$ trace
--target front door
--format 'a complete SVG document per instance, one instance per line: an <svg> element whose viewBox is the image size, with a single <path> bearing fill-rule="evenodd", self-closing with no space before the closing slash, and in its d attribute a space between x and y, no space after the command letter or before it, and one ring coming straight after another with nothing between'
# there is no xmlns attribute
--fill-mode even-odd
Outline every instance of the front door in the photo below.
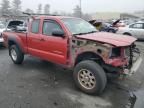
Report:
<svg viewBox="0 0 144 108"><path fill-rule="evenodd" d="M43 55L47 60L60 64L66 64L67 56L67 51L68 45L67 47L68 42L67 44L68 40L67 42L68 38L67 39L66 35L63 37L56 36L52 35L52 32L55 30L59 30L64 31L62 27L61 27L59 23L53 20L44 20L42 30L42 37L44 40L42 45L43 49Z"/></svg>

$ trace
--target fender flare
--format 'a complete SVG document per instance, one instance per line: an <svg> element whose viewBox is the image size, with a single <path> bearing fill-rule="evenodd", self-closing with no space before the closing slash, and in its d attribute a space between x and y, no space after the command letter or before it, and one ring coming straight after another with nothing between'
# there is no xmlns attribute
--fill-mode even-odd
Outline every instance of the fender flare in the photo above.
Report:
<svg viewBox="0 0 144 108"><path fill-rule="evenodd" d="M83 52L77 55L77 57L76 57L74 65L77 65L75 64L79 63L79 58L82 58L83 61L83 58L82 56L86 56L85 57L88 55L93 56L91 57L95 57L93 58L88 58L89 59L95 60L94 59L95 58L96 58L95 61L97 59L103 60L101 61L104 62L103 58L97 54L93 52L89 51L86 52ZM84 58L85 60L86 58ZM80 59L80 61L81 61L81 60Z"/></svg>
<svg viewBox="0 0 144 108"><path fill-rule="evenodd" d="M9 37L8 40L8 47L9 49L11 45L10 44L11 41L13 46L14 44L18 46L16 47L18 47L20 51L24 53L24 50L22 46L17 40L17 39L13 37Z"/></svg>

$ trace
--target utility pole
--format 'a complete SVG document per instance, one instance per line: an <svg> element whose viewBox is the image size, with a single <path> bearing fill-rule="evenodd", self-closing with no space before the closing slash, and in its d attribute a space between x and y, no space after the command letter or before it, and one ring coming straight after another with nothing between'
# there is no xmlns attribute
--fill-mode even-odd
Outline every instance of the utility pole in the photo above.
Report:
<svg viewBox="0 0 144 108"><path fill-rule="evenodd" d="M82 17L82 9L81 0L80 1L80 17Z"/></svg>

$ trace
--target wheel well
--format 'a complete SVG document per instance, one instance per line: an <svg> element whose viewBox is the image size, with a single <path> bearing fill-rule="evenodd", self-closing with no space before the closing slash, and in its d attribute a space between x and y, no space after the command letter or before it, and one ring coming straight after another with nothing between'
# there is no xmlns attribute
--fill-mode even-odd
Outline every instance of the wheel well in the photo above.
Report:
<svg viewBox="0 0 144 108"><path fill-rule="evenodd" d="M16 44L15 42L10 40L8 43L8 45L9 47Z"/></svg>
<svg viewBox="0 0 144 108"><path fill-rule="evenodd" d="M75 65L76 65L82 61L85 60L90 60L95 61L100 64L103 62L103 59L98 55L92 52L87 52L83 53L77 56L79 57L76 58Z"/></svg>
<svg viewBox="0 0 144 108"><path fill-rule="evenodd" d="M24 52L24 51L20 45L21 44L19 44L13 40L9 40L8 43L8 47L9 49L12 45L16 45L23 54Z"/></svg>
<svg viewBox="0 0 144 108"><path fill-rule="evenodd" d="M127 35L131 36L131 34L127 32L126 32L122 34Z"/></svg>

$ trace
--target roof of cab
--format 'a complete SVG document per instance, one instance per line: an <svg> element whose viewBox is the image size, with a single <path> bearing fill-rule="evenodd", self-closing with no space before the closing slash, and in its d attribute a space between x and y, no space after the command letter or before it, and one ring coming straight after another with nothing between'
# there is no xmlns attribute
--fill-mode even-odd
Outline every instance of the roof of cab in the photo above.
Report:
<svg viewBox="0 0 144 108"><path fill-rule="evenodd" d="M52 18L57 19L70 18L77 18L75 17L63 16L37 16L34 18L39 19L43 18L42 19Z"/></svg>

